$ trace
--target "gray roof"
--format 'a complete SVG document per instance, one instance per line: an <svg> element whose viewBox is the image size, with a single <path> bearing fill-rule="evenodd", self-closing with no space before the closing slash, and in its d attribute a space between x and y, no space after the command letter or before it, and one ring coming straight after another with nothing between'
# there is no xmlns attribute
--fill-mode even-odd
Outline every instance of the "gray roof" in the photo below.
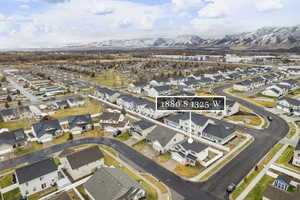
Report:
<svg viewBox="0 0 300 200"><path fill-rule="evenodd" d="M103 167L99 169L94 173L94 174L87 182L83 184L87 191L92 195L94 199L100 200L126 200L134 188L141 189L143 188L134 180L117 168L113 168Z"/></svg>
<svg viewBox="0 0 300 200"><path fill-rule="evenodd" d="M0 112L2 116L9 116L14 115L14 110L12 108L8 108L6 109L2 109Z"/></svg>
<svg viewBox="0 0 300 200"><path fill-rule="evenodd" d="M57 171L57 167L53 159L54 158L48 158L43 160L42 160L16 169L15 172L17 179L19 183L20 184L33 180L40 177L48 174L52 172Z"/></svg>
<svg viewBox="0 0 300 200"><path fill-rule="evenodd" d="M79 127L77 126L81 127L85 126L89 124L93 124L92 123L91 115L89 114L83 114L85 115L70 116L68 119L68 123L70 128Z"/></svg>
<svg viewBox="0 0 300 200"><path fill-rule="evenodd" d="M33 128L38 138L44 135L45 134L54 134L56 130L62 130L62 128L57 118L52 120L43 120L39 122L32 125Z"/></svg>
<svg viewBox="0 0 300 200"><path fill-rule="evenodd" d="M233 128L223 126L225 125L219 124L208 124L204 130L202 131L205 132L207 134L212 135L216 137L224 139L225 138L229 136L235 132L235 129Z"/></svg>
<svg viewBox="0 0 300 200"><path fill-rule="evenodd" d="M275 179L278 180L287 184L290 184L291 180L289 176L287 175L283 174L281 175L277 175L279 176Z"/></svg>
<svg viewBox="0 0 300 200"><path fill-rule="evenodd" d="M24 142L27 140L27 136L24 134L24 130L23 129L19 129L17 130L6 132L0 133L0 144L8 144L12 145Z"/></svg>
<svg viewBox="0 0 300 200"><path fill-rule="evenodd" d="M139 129L144 130L149 128L155 126L155 124L147 120L140 120L135 122L131 125L134 127L139 127Z"/></svg>
<svg viewBox="0 0 300 200"><path fill-rule="evenodd" d="M199 141L194 141L191 143L188 142L188 140L183 140L185 141L178 143L186 150L190 150L195 152L198 153L206 149L207 147L208 149L208 145L207 145L203 143L197 142Z"/></svg>
<svg viewBox="0 0 300 200"><path fill-rule="evenodd" d="M162 86L156 86L152 88L155 89L157 91L161 92L166 91L170 91L172 88L170 86L166 85Z"/></svg>
<svg viewBox="0 0 300 200"><path fill-rule="evenodd" d="M104 158L102 151L100 150L98 146L95 146L91 147L78 151L68 154L66 157L72 169L77 169L85 165L90 163L95 162Z"/></svg>
<svg viewBox="0 0 300 200"><path fill-rule="evenodd" d="M174 93L169 96L195 96L195 93L191 92L183 91L179 91L181 92Z"/></svg>
<svg viewBox="0 0 300 200"><path fill-rule="evenodd" d="M195 113L192 113L191 120L192 118L193 123L194 123L199 126L201 126L205 125L205 124L209 119L209 118L203 115ZM166 119L173 122L178 123L179 123L179 120L188 120L190 118L190 114L186 112L185 113L181 113L169 116L170 117L164 118Z"/></svg>
<svg viewBox="0 0 300 200"><path fill-rule="evenodd" d="M158 141L161 145L163 147L169 143L174 137L174 136L178 133L173 130L162 126L157 126L147 135L147 139L153 142L156 141Z"/></svg>
<svg viewBox="0 0 300 200"><path fill-rule="evenodd" d="M136 83L131 83L136 87L144 87L148 84L145 82L134 82Z"/></svg>
<svg viewBox="0 0 300 200"><path fill-rule="evenodd" d="M100 116L100 120L113 120L118 121L120 119L121 113L106 112L103 112Z"/></svg>

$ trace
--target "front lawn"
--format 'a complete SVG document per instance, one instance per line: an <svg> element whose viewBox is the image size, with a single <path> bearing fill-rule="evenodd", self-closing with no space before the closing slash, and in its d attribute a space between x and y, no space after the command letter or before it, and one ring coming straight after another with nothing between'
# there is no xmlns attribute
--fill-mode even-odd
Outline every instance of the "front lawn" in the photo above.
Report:
<svg viewBox="0 0 300 200"><path fill-rule="evenodd" d="M248 99L251 101L255 103L255 104L259 104L260 105L268 108L272 108L276 106L278 104L274 101L275 102L268 101L258 100L252 99Z"/></svg>
<svg viewBox="0 0 300 200"><path fill-rule="evenodd" d="M102 110L103 105L100 103L94 100L89 100L84 106L72 108L63 109L56 111L56 113L52 115L51 116L51 117L56 118L61 118L74 115L89 114L93 114L100 113Z"/></svg>
<svg viewBox="0 0 300 200"><path fill-rule="evenodd" d="M289 139L293 137L296 133L297 128L295 123L294 122L290 122L288 123L290 128L289 132L286 137Z"/></svg>
<svg viewBox="0 0 300 200"><path fill-rule="evenodd" d="M168 152L167 153L160 155L157 157L157 161L160 163L164 163L170 160L171 158L171 154L172 153Z"/></svg>
<svg viewBox="0 0 300 200"><path fill-rule="evenodd" d="M125 131L118 136L117 139L118 139L122 141L128 141L126 140L130 139L131 135L130 136L130 132L131 131L127 130Z"/></svg>
<svg viewBox="0 0 300 200"><path fill-rule="evenodd" d="M273 178L269 176L265 175L255 186L250 192L247 196L245 200L257 200L262 199L263 193L267 187L269 185L273 183L274 182L274 178Z"/></svg>
<svg viewBox="0 0 300 200"><path fill-rule="evenodd" d="M14 153L16 156L20 156L31 152L39 150L43 148L43 144L40 144L36 142L31 142L28 147L16 149L16 151L14 151Z"/></svg>
<svg viewBox="0 0 300 200"><path fill-rule="evenodd" d="M200 166L194 166L196 167L181 165L183 164L177 164L174 170L174 171L177 175L182 176L187 178L191 178L199 174L199 173L205 169L204 167Z"/></svg>
<svg viewBox="0 0 300 200"><path fill-rule="evenodd" d="M297 171L300 172L300 167L299 167L292 165L292 160L294 151L294 147L290 146L287 147L287 148L279 158L276 162L276 163L280 164Z"/></svg>
<svg viewBox="0 0 300 200"><path fill-rule="evenodd" d="M13 179L14 181L14 174L12 173L10 173L1 177L0 178L0 188L4 188L14 184Z"/></svg>
<svg viewBox="0 0 300 200"><path fill-rule="evenodd" d="M36 120L30 119L25 119L23 120L14 121L4 122L0 122L0 129L2 128L6 128L10 130L22 129L26 130L31 129L31 125L36 122Z"/></svg>
<svg viewBox="0 0 300 200"><path fill-rule="evenodd" d="M253 126L257 126L261 125L262 121L258 116L254 115L232 115L234 116L230 116L225 119L238 122L243 122L244 125Z"/></svg>
<svg viewBox="0 0 300 200"><path fill-rule="evenodd" d="M3 200L17 200L21 198L21 194L19 188L17 188L15 189L3 194Z"/></svg>

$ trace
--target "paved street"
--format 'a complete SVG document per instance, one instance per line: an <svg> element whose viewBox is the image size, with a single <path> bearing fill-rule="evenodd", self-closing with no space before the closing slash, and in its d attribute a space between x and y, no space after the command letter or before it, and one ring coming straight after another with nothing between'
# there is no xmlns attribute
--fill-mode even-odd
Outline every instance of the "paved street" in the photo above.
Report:
<svg viewBox="0 0 300 200"><path fill-rule="evenodd" d="M106 145L112 147L128 160L133 163L146 172L151 174L184 197L188 200L200 200L198 199L210 200L227 199L226 188L230 183L239 183L270 149L280 140L286 135L289 129L288 124L278 116L267 111L263 108L244 101L238 98L224 93L222 90L230 86L228 85L213 89L215 94L224 95L248 107L261 116L272 116L273 118L268 128L260 130L235 125L239 130L244 131L252 135L255 139L255 141L207 181L202 183L195 183L184 180L178 176L164 168L135 150L121 142L113 139L105 138L84 138L60 144L38 151L27 154L21 157L5 161L0 163L0 168L3 169L10 168L25 162L33 162L39 160L52 153L60 151L69 147L84 144L93 144L93 143Z"/></svg>

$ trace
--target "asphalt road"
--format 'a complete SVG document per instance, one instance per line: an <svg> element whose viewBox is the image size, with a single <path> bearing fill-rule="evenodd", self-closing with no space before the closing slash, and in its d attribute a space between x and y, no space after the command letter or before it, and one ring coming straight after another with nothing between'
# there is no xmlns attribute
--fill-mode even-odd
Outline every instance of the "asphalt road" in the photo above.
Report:
<svg viewBox="0 0 300 200"><path fill-rule="evenodd" d="M24 156L1 162L0 165L0 169L5 169L14 167L25 162L31 163L40 160L48 155L70 147L85 144L103 144L112 147L128 160L132 162L145 171L153 175L188 200L221 200L227 198L226 189L230 183L239 183L243 178L276 143L286 135L289 129L288 124L279 117L267 111L262 108L232 96L225 94L222 90L230 86L228 85L213 89L215 94L226 96L248 107L261 116L272 116L273 118L268 128L261 130L243 127L235 125L239 130L248 132L250 134L255 138L254 142L207 181L200 183L190 182L183 179L162 167L153 161L121 142L113 139L105 138L84 138L60 144L41 150L24 155Z"/></svg>

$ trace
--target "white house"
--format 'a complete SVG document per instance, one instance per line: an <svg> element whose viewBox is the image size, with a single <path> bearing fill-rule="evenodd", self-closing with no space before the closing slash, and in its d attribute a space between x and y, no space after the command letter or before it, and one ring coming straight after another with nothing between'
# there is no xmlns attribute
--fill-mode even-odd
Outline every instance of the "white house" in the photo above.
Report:
<svg viewBox="0 0 300 200"><path fill-rule="evenodd" d="M128 85L127 90L133 93L137 93L140 94L144 92L144 88L147 87L148 84L145 82L135 82L137 83L132 83Z"/></svg>
<svg viewBox="0 0 300 200"><path fill-rule="evenodd" d="M208 154L208 149L209 149L208 145L203 144L196 141L190 143L186 140L183 141L178 143L174 145L170 151L171 151L171 153L172 159L173 159L182 164L185 165L195 166L199 161L202 161L207 158Z"/></svg>
<svg viewBox="0 0 300 200"><path fill-rule="evenodd" d="M27 144L27 137L25 134L23 129L17 129L19 130L1 132L0 135L0 156L5 154L13 152L16 149L20 148L24 148Z"/></svg>
<svg viewBox="0 0 300 200"><path fill-rule="evenodd" d="M145 120L140 120L131 124L131 131L132 137L133 137L139 140L144 139L156 126L155 124L149 121Z"/></svg>
<svg viewBox="0 0 300 200"><path fill-rule="evenodd" d="M49 188L51 187L55 187L56 184L58 180L58 170L53 158L49 158L42 160L16 169L15 172L16 182L18 183L20 191L22 196L25 197L29 196L33 194Z"/></svg>
<svg viewBox="0 0 300 200"><path fill-rule="evenodd" d="M165 96L169 94L171 94L169 93L173 90L172 89L171 87L167 85L162 85L164 86L156 86L148 88L145 89L145 92L146 90L148 96L152 97L161 96Z"/></svg>
<svg viewBox="0 0 300 200"><path fill-rule="evenodd" d="M169 151L173 145L183 140L184 139L184 135L176 132L174 130L161 126L157 126L147 135L146 140L150 143L151 143L154 150L160 154L163 154Z"/></svg>
<svg viewBox="0 0 300 200"><path fill-rule="evenodd" d="M92 119L90 114L83 114L85 115L80 115L72 116L68 117L68 123L70 131L73 134L81 134L81 133L89 131L93 129L93 124Z"/></svg>
<svg viewBox="0 0 300 200"><path fill-rule="evenodd" d="M54 137L55 138L63 135L63 130L57 118L52 120L43 120L37 123L33 124L32 125L32 133L35 137L38 142L40 143L44 143L52 141Z"/></svg>
<svg viewBox="0 0 300 200"><path fill-rule="evenodd" d="M296 115L300 115L300 102L299 100L286 97L284 97L280 99L277 102L277 108L289 113L295 114Z"/></svg>
<svg viewBox="0 0 300 200"><path fill-rule="evenodd" d="M104 157L102 152L99 148L98 146L94 146L78 151L72 152L66 155L60 159L63 166L63 167L72 178L73 180L77 180L88 175L92 173L104 165Z"/></svg>

